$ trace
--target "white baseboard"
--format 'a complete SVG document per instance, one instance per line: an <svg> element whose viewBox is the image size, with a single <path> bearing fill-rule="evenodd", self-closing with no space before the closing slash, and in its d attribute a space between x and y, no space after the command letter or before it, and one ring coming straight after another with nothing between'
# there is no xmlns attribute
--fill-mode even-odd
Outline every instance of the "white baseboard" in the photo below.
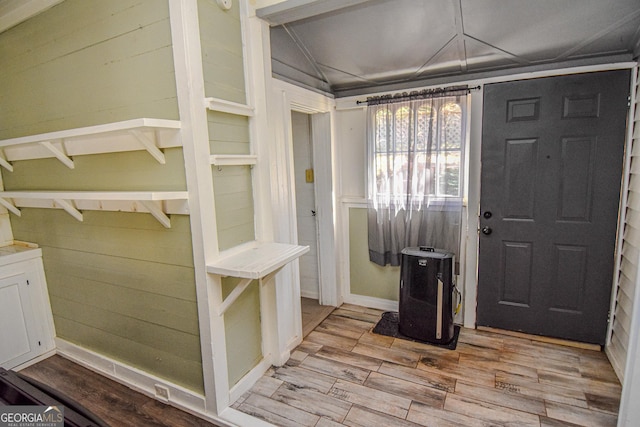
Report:
<svg viewBox="0 0 640 427"><path fill-rule="evenodd" d="M250 372L245 375L239 380L237 384L232 387L230 391L230 403L232 404L253 386L271 366L271 364L268 360L264 359L253 368Z"/></svg>
<svg viewBox="0 0 640 427"><path fill-rule="evenodd" d="M300 296L306 298L317 300L319 299L319 292L317 291L312 291L308 290L300 289Z"/></svg>
<svg viewBox="0 0 640 427"><path fill-rule="evenodd" d="M398 311L398 301L390 300L367 296L352 294L346 294L343 302L347 303L381 310L388 311Z"/></svg>
<svg viewBox="0 0 640 427"><path fill-rule="evenodd" d="M290 357L291 353L293 352L296 347L302 343L303 339L301 335L296 334L287 344L287 350L281 354L281 359L279 360L283 363L278 364L281 365L285 363Z"/></svg>
<svg viewBox="0 0 640 427"><path fill-rule="evenodd" d="M241 426L262 427L277 427L277 426L239 411L235 409L231 408L227 408L221 413L222 417L235 425Z"/></svg>
<svg viewBox="0 0 640 427"><path fill-rule="evenodd" d="M143 371L76 345L62 339L56 338L57 353L62 356L78 364L150 397L207 420L226 427L232 427L240 425L253 425L250 421L243 424L237 424L230 420L228 421L206 411L204 396ZM169 399L157 398L155 390L156 385L163 387L168 390Z"/></svg>

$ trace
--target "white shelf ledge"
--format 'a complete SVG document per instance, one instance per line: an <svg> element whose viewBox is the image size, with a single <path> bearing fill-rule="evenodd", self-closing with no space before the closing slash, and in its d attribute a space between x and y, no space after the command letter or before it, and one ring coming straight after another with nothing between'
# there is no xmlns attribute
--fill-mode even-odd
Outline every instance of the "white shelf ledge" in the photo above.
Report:
<svg viewBox="0 0 640 427"><path fill-rule="evenodd" d="M189 214L188 203L188 193L184 191L120 191L116 192L98 191L5 191L0 193L0 204L17 216L21 216L20 207L41 208L55 208L64 210L78 220L83 221L82 210L97 210L135 212L144 212L149 213L168 229L171 225L167 214Z"/></svg>
<svg viewBox="0 0 640 427"><path fill-rule="evenodd" d="M248 246L227 256L224 256L212 264L207 266L208 273L224 276L229 276L250 279L261 279L281 268L288 263L296 259L309 251L309 247L289 244L277 243L256 243L258 244Z"/></svg>
<svg viewBox="0 0 640 427"><path fill-rule="evenodd" d="M255 165L257 162L257 155L210 155L210 162L212 165L223 166L252 165Z"/></svg>
<svg viewBox="0 0 640 427"><path fill-rule="evenodd" d="M212 111L215 111L250 117L254 116L254 109L247 105L221 99L215 98L209 97L211 98L205 98L205 104L206 108Z"/></svg>
<svg viewBox="0 0 640 427"><path fill-rule="evenodd" d="M164 148L183 146L180 135L181 122L174 120L143 118L93 126L46 133L22 137L0 140L0 165L10 171L14 170L11 161L47 158L56 158L68 167L74 169L73 156L117 152L146 150L155 159L161 164L165 164Z"/></svg>
<svg viewBox="0 0 640 427"><path fill-rule="evenodd" d="M278 243L264 243L252 242L241 247L232 249L213 264L207 266L207 273L223 276L237 277L242 279L220 305L217 309L218 315L223 315L228 309L249 286L253 280L258 280L262 284L268 281L269 277L275 275L280 268L309 251L310 247Z"/></svg>

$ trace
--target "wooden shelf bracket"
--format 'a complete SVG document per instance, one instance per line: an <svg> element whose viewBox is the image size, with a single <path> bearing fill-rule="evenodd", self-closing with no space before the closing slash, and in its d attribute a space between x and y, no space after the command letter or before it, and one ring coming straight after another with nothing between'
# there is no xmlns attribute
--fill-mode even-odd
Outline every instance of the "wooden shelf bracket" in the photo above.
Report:
<svg viewBox="0 0 640 427"><path fill-rule="evenodd" d="M11 172L14 170L12 165L6 158L6 156L4 152L4 149L0 149L0 166L4 167L6 169Z"/></svg>
<svg viewBox="0 0 640 427"><path fill-rule="evenodd" d="M75 166L73 160L65 153L64 148L64 141L61 139L56 142L60 142L62 150L58 148L50 141L40 141L39 144L43 147L47 149L55 157L66 166L71 169L74 169Z"/></svg>
<svg viewBox="0 0 640 427"><path fill-rule="evenodd" d="M76 219L81 222L83 221L83 215L72 203L72 202L64 199L60 199L56 198L57 199L53 199L54 203L59 206Z"/></svg>
<svg viewBox="0 0 640 427"><path fill-rule="evenodd" d="M239 297L250 284L254 279L242 279L236 286L233 290L224 300L218 309L218 315L222 316L228 309Z"/></svg>
<svg viewBox="0 0 640 427"><path fill-rule="evenodd" d="M21 211L15 205L15 204L5 198L1 197L0 198L0 205L1 205L14 214L19 217L21 216Z"/></svg>
<svg viewBox="0 0 640 427"><path fill-rule="evenodd" d="M233 290L224 300L218 308L218 315L222 316L228 309L240 296L254 280L258 280L260 286L269 281L273 277L277 274L282 267L279 267L278 269L270 273L265 276L258 279L245 278L240 281Z"/></svg>
<svg viewBox="0 0 640 427"><path fill-rule="evenodd" d="M136 129L137 130L131 130L130 133L132 135L140 142L153 158L157 160L161 164L166 164L165 154L158 148L157 143L157 136L154 131L154 138L152 139L142 132Z"/></svg>
<svg viewBox="0 0 640 427"><path fill-rule="evenodd" d="M159 205L162 202L156 202L147 200L143 200L139 202L141 202L147 209L152 216L157 220L166 228L171 228L170 218L167 216Z"/></svg>

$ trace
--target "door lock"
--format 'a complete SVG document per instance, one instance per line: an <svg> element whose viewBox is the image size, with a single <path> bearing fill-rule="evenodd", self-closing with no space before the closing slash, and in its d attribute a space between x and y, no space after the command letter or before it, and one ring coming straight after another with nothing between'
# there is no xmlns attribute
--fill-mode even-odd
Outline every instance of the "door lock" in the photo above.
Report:
<svg viewBox="0 0 640 427"><path fill-rule="evenodd" d="M484 226L481 230L483 234L488 235L490 235L492 233L492 229L490 227L486 226Z"/></svg>

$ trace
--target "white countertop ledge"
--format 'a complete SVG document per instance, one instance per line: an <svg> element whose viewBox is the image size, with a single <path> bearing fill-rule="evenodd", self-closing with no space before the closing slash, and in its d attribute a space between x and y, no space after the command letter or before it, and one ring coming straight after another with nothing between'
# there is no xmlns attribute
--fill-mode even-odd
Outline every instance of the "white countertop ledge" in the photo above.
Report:
<svg viewBox="0 0 640 427"><path fill-rule="evenodd" d="M310 247L281 243L255 243L244 246L238 250L230 250L228 255L223 254L220 258L213 263L207 266L207 272L213 274L250 279L260 279L266 276L308 252Z"/></svg>

